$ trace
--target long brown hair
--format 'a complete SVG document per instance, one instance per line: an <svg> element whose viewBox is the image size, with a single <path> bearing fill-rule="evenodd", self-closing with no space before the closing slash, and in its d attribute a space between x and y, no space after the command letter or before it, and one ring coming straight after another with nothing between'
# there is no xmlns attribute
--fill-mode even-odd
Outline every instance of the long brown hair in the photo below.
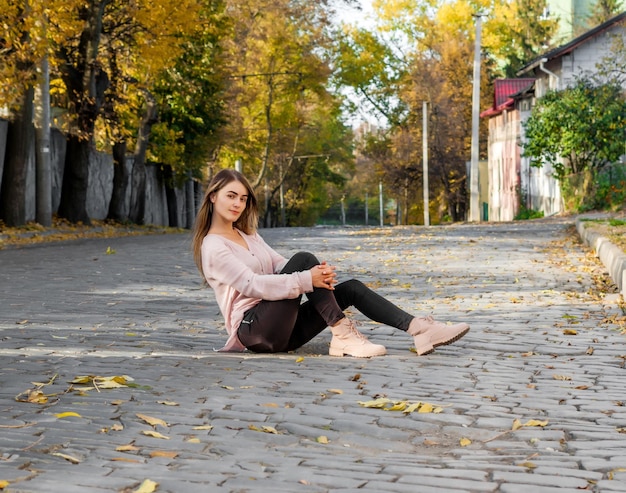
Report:
<svg viewBox="0 0 626 493"><path fill-rule="evenodd" d="M201 246L204 238L207 234L211 226L213 207L211 200L211 196L230 183L234 181L240 182L247 190L247 197L246 206L241 215L233 225L246 234L252 234L257 231L258 221L258 206L256 197L250 184L243 174L233 169L221 169L213 178L210 182L205 193L201 206L197 214L193 230L192 248L195 262L201 273L204 274L202 268Z"/></svg>

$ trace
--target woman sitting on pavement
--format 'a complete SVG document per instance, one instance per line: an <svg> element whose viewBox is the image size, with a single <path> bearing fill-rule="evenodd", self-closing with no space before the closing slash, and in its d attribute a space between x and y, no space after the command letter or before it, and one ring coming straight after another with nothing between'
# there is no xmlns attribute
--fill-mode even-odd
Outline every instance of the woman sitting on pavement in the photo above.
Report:
<svg viewBox="0 0 626 493"><path fill-rule="evenodd" d="M330 356L374 357L386 354L386 347L372 343L356 329L353 321L347 318L342 311L352 305L370 319L399 329L411 335L418 355L430 354L437 346L453 343L469 331L469 326L464 323L449 325L435 321L430 317L415 317L405 312L355 279L337 283L335 266L330 265L307 252L299 252L288 260L269 247L257 232L258 208L254 192L247 179L236 170L222 169L210 182L194 225L193 251L196 264L209 285L214 289L217 302L224 317L229 337L222 351L242 351L246 349L260 353L286 352L299 348L329 326L332 333L329 352ZM301 303L302 294L307 296L307 302Z"/></svg>

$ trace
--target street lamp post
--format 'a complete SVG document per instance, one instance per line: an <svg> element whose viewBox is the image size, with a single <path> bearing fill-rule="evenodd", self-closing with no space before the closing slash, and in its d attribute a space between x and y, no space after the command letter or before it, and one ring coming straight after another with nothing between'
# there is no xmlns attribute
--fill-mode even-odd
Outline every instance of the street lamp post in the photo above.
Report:
<svg viewBox="0 0 626 493"><path fill-rule="evenodd" d="M428 148L427 107L427 103L425 100L423 103L423 196L424 218L424 226L430 226L429 211L429 195L428 166Z"/></svg>
<svg viewBox="0 0 626 493"><path fill-rule="evenodd" d="M482 19L483 13L478 13L473 16L476 18L476 29L473 76L472 115L471 153L470 174L470 216L469 220L473 222L480 222L479 194L479 170L478 166L479 154L479 125L480 103L480 83L481 59L480 52Z"/></svg>

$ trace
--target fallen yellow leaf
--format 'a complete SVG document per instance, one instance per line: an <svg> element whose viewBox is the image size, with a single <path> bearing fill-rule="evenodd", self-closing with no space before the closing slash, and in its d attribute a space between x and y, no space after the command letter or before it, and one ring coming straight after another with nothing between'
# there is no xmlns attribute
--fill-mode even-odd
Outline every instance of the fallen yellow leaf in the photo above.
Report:
<svg viewBox="0 0 626 493"><path fill-rule="evenodd" d="M68 417L82 417L81 415L75 412L61 412L63 413L59 413L55 414L55 417L59 419L62 419Z"/></svg>
<svg viewBox="0 0 626 493"><path fill-rule="evenodd" d="M328 391L331 393L338 394L340 395L344 393L343 390L339 389L329 389Z"/></svg>
<svg viewBox="0 0 626 493"><path fill-rule="evenodd" d="M132 444L123 445L116 447L115 451L130 452L138 451L141 449L140 448L131 443Z"/></svg>
<svg viewBox="0 0 626 493"><path fill-rule="evenodd" d="M90 385L97 389L112 389L116 388L127 387L129 382L134 380L130 377L125 375L119 376L110 376L106 377L100 376L87 375L85 376L77 376L69 383L86 385Z"/></svg>
<svg viewBox="0 0 626 493"><path fill-rule="evenodd" d="M461 438L459 442L462 447L465 447L471 444L472 443L470 439L463 437L465 438Z"/></svg>
<svg viewBox="0 0 626 493"><path fill-rule="evenodd" d="M10 485L9 481L4 480L0 480L0 489L3 489Z"/></svg>
<svg viewBox="0 0 626 493"><path fill-rule="evenodd" d="M171 401L159 401L156 403L168 406L179 406L179 403Z"/></svg>
<svg viewBox="0 0 626 493"><path fill-rule="evenodd" d="M388 404L392 402L390 399L386 398L379 398L379 399L368 401L359 401L358 403L362 406L368 408L383 408Z"/></svg>
<svg viewBox="0 0 626 493"><path fill-rule="evenodd" d="M304 357L301 356L299 357L295 360L296 363L300 363L304 361Z"/></svg>
<svg viewBox="0 0 626 493"><path fill-rule="evenodd" d="M153 431L149 430L145 430L141 432L143 433L141 434L155 438L170 440L170 437L165 436L160 433Z"/></svg>
<svg viewBox="0 0 626 493"><path fill-rule="evenodd" d="M617 472L626 472L626 469L624 468L619 468L612 470L607 473L607 476L609 480L613 480L614 478L614 473Z"/></svg>
<svg viewBox="0 0 626 493"><path fill-rule="evenodd" d="M15 397L15 400L19 402L25 402L39 404L46 404L48 401L48 397L40 390L35 390L31 389L22 393Z"/></svg>
<svg viewBox="0 0 626 493"><path fill-rule="evenodd" d="M168 427L168 424L163 420L159 418L152 417L144 414L137 413L136 416L147 423L154 427L158 425L165 426L163 427Z"/></svg>
<svg viewBox="0 0 626 493"><path fill-rule="evenodd" d="M322 436L317 437L316 441L321 444L328 444L329 442L328 438L327 437L322 435Z"/></svg>
<svg viewBox="0 0 626 493"><path fill-rule="evenodd" d="M577 335L577 331L574 329L564 329L563 331L564 335Z"/></svg>
<svg viewBox="0 0 626 493"><path fill-rule="evenodd" d="M192 437L187 440L188 443L201 443L200 439L196 438L197 437Z"/></svg>
<svg viewBox="0 0 626 493"><path fill-rule="evenodd" d="M421 407L419 408L418 413L430 413L434 411L434 408L432 404L427 403L423 403Z"/></svg>
<svg viewBox="0 0 626 493"><path fill-rule="evenodd" d="M134 490L134 492L132 493L152 493L157 490L158 485L159 484L149 479L145 479L138 489Z"/></svg>
<svg viewBox="0 0 626 493"><path fill-rule="evenodd" d="M178 452L172 451L168 451L156 450L151 452L150 453L150 457L153 458L158 457L167 458L171 458L171 459L175 458L179 455Z"/></svg>
<svg viewBox="0 0 626 493"><path fill-rule="evenodd" d="M521 428L523 426L520 420L519 419L515 419L513 422L512 429L514 431Z"/></svg>
<svg viewBox="0 0 626 493"><path fill-rule="evenodd" d="M406 414L408 414L414 412L419 409L422 404L421 402L417 402L408 406L403 412Z"/></svg>
<svg viewBox="0 0 626 493"><path fill-rule="evenodd" d="M519 464L518 465L522 467L528 468L529 469L533 469L537 467L536 464L533 463L529 461Z"/></svg>
<svg viewBox="0 0 626 493"><path fill-rule="evenodd" d="M404 411L408 405L408 402L404 401L399 401L394 403L393 404L393 405L389 407L384 408L385 410L390 411Z"/></svg>
<svg viewBox="0 0 626 493"><path fill-rule="evenodd" d="M53 452L51 455L59 457L64 459L74 464L78 464L82 461L81 460L75 457L70 455L57 452Z"/></svg>
<svg viewBox="0 0 626 493"><path fill-rule="evenodd" d="M544 427L548 424L548 420L535 420L533 419L528 421L522 426L533 427Z"/></svg>

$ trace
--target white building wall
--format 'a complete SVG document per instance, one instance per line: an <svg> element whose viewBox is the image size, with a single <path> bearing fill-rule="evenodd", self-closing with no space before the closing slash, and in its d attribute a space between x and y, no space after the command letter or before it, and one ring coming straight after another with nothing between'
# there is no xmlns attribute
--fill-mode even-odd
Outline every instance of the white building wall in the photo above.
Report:
<svg viewBox="0 0 626 493"><path fill-rule="evenodd" d="M521 189L522 194L526 196L526 207L529 209L543 212L545 216L550 216L558 213L562 211L562 201L559 181L553 175L553 168L551 164L545 164L541 167L535 167L530 165L530 159L522 155L520 159ZM530 111L525 111L520 114L521 118L520 123L520 142L524 142L525 138L523 122L527 120L530 115Z"/></svg>

